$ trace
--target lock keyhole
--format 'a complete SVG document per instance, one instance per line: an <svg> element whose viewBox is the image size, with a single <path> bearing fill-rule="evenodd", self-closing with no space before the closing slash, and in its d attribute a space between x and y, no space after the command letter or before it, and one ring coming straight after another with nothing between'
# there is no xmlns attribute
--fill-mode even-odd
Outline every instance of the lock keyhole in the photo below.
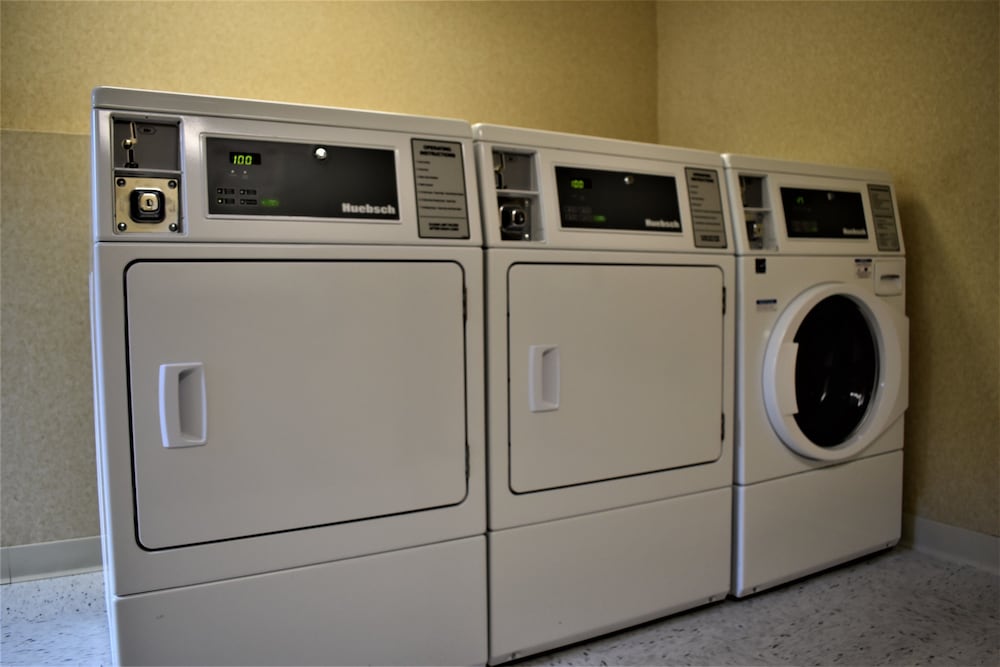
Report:
<svg viewBox="0 0 1000 667"><path fill-rule="evenodd" d="M148 188L137 188L131 192L130 199L131 217L133 221L140 223L158 223L163 221L165 216L164 196L162 191Z"/></svg>

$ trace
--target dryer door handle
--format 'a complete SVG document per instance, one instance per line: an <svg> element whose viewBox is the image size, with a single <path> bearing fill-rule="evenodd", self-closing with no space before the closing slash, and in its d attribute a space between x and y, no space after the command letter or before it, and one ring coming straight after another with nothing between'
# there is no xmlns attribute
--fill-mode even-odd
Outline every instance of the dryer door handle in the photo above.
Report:
<svg viewBox="0 0 1000 667"><path fill-rule="evenodd" d="M529 408L531 412L540 412L558 410L560 401L560 358L558 345L531 345L529 349L529 367L528 371L529 389L528 393L529 401Z"/></svg>
<svg viewBox="0 0 1000 667"><path fill-rule="evenodd" d="M159 368L159 410L162 444L164 448L174 448L206 445L207 439L207 414L204 364L201 362L161 364Z"/></svg>
<svg viewBox="0 0 1000 667"><path fill-rule="evenodd" d="M798 342L782 343L778 357L773 380L775 391L778 401L778 409L782 415L790 416L798 413L796 393L796 382L795 378L798 350Z"/></svg>

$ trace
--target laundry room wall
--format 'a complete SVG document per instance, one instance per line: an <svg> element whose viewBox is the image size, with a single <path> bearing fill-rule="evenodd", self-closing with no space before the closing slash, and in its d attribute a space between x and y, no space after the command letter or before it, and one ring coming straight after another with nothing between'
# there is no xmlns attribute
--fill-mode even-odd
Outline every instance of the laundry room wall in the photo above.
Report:
<svg viewBox="0 0 1000 667"><path fill-rule="evenodd" d="M998 2L925 3L449 2L163 2L77 3L4 0L0 5L0 191L0 547L92 536L98 532L91 397L87 288L90 213L88 141L90 90L97 85L128 86L445 116L710 149L885 168L895 174L908 254L908 308L911 319L911 406L907 418L905 511L991 535L1000 535L997 485L1000 475L998 269Z"/></svg>
<svg viewBox="0 0 1000 667"><path fill-rule="evenodd" d="M89 151L90 91L99 84L431 115L649 141L656 141L656 5L652 2L262 2L123 2L109 3L3 1L0 5L2 60L0 245L2 417L0 464L0 547L24 545L98 535L87 288L90 241Z"/></svg>
<svg viewBox="0 0 1000 667"><path fill-rule="evenodd" d="M884 169L894 174L907 255L907 309L910 320L910 406L906 417L904 513L993 536L1000 535L1000 417L998 395L1000 320L998 316L998 199L1000 192L998 113L998 2L979 2L898 2L706 3L662 2L658 4L658 113L660 142L706 149Z"/></svg>

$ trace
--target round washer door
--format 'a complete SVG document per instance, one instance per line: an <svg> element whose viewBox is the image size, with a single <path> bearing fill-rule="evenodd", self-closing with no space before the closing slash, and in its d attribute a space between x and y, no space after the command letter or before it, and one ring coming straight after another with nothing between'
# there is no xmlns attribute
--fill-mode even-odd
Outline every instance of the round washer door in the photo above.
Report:
<svg viewBox="0 0 1000 667"><path fill-rule="evenodd" d="M815 287L798 296L780 316L768 342L764 360L763 391L769 421L783 442L800 455L817 460L834 461L850 458L869 446L907 407L907 388L908 320L903 314L869 292L844 284L823 284Z"/></svg>

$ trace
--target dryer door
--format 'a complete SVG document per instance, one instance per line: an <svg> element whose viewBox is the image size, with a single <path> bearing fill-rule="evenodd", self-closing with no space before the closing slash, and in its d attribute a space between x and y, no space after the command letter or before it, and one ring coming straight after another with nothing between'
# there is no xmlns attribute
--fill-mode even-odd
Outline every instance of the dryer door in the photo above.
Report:
<svg viewBox="0 0 1000 667"><path fill-rule="evenodd" d="M154 550L360 520L457 504L466 498L465 349L462 266L452 261L232 261L138 261L126 269L128 355L134 484L138 540L143 547Z"/></svg>
<svg viewBox="0 0 1000 667"><path fill-rule="evenodd" d="M769 420L783 442L799 454L817 460L832 461L845 459L855 455L872 443L907 408L907 380L908 320L903 314L869 292L842 284L828 284L815 287L796 298L780 316L769 340L764 360L763 391Z"/></svg>
<svg viewBox="0 0 1000 667"><path fill-rule="evenodd" d="M516 263L508 271L508 340L510 489L516 493L527 493L713 462L722 454L721 422L723 409L724 356L723 271L713 266Z"/></svg>

